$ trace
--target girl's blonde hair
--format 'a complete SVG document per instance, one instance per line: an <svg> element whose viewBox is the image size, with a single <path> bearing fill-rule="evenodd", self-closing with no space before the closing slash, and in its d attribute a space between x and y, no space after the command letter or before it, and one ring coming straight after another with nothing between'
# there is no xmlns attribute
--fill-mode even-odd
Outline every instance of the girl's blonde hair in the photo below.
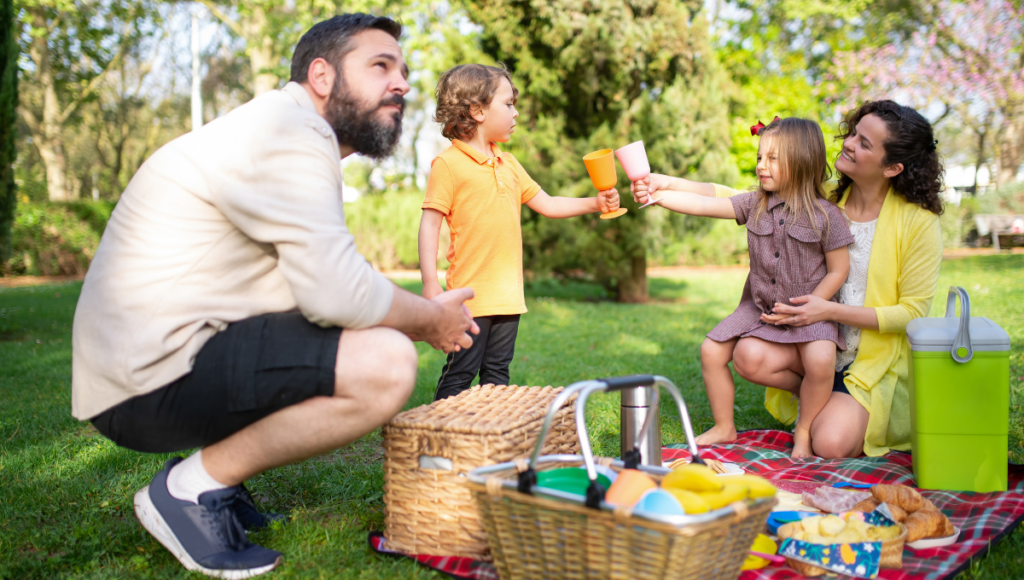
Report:
<svg viewBox="0 0 1024 580"><path fill-rule="evenodd" d="M807 216L813 229L818 232L817 222L814 218L815 212L821 212L828 229L828 216L816 199L827 200L824 185L831 177L822 130L816 121L791 117L776 120L760 130L761 146L759 153L766 156L773 153L777 156L780 175L773 176L780 187L777 193L785 202L792 220L803 214ZM751 219L755 221L767 210L769 193L759 184L757 191L759 198Z"/></svg>

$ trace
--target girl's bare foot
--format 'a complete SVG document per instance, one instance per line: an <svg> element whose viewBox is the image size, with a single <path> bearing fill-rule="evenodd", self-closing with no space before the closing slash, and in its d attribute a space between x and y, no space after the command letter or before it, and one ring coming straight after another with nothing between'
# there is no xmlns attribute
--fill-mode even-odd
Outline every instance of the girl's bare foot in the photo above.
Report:
<svg viewBox="0 0 1024 580"><path fill-rule="evenodd" d="M737 439L737 433L734 426L726 427L715 425L711 429L696 437L696 445L703 446L731 442Z"/></svg>
<svg viewBox="0 0 1024 580"><path fill-rule="evenodd" d="M791 456L793 458L804 458L813 456L811 448L811 439L809 430L797 426L794 433L794 447Z"/></svg>

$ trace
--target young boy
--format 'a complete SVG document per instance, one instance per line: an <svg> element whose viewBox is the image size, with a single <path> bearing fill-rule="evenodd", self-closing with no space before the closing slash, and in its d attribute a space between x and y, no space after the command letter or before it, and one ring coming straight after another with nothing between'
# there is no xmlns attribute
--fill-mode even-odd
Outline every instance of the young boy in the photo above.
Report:
<svg viewBox="0 0 1024 580"><path fill-rule="evenodd" d="M455 67L441 75L436 92L437 105L434 119L442 125L442 133L453 145L433 160L419 232L419 251L424 297L429 299L443 292L436 275L436 260L441 220L446 219L451 233L446 280L448 289L468 287L475 291L475 299L465 302L480 329L470 348L449 354L435 393L435 401L466 391L479 372L481 384L508 384L520 314L526 313L523 286L520 210L522 204L549 218L564 218L618 209L619 199L615 189L601 191L596 198L551 197L542 190L511 154L501 151L496 144L509 141L518 116L515 106L519 94L505 68L470 64Z"/></svg>

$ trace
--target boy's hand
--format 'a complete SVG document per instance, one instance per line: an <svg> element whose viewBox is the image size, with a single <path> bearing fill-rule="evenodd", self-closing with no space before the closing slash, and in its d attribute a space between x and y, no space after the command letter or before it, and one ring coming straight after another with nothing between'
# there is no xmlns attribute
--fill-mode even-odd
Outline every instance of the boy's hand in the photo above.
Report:
<svg viewBox="0 0 1024 580"><path fill-rule="evenodd" d="M424 283L422 291L422 297L426 299L430 300L439 295L443 293L444 291L438 282L434 281L432 285L429 280L428 282Z"/></svg>
<svg viewBox="0 0 1024 580"><path fill-rule="evenodd" d="M611 188L611 189L599 191L597 198L598 210L602 213L606 213L614 211L618 209L620 205L619 195L615 188Z"/></svg>

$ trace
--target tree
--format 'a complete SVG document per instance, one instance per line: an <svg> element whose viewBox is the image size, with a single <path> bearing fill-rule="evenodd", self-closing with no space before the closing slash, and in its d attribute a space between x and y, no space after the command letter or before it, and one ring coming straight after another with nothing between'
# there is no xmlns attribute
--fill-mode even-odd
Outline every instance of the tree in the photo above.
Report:
<svg viewBox="0 0 1024 580"><path fill-rule="evenodd" d="M904 42L897 41L882 47L839 53L835 59L835 80L850 87L854 98L895 98L921 108L940 103L975 135L977 168L984 162L990 145L998 165L997 184L1002 185L1014 179L1024 159L1024 7L1002 0L969 0L962 2L940 0L926 6L932 25L917 30Z"/></svg>
<svg viewBox="0 0 1024 580"><path fill-rule="evenodd" d="M249 61L253 82L253 94L258 95L276 88L289 77L289 60L295 45L303 33L318 21L341 12L374 12L382 10L390 4L388 0L359 0L343 3L339 0L311 0L307 2L295 2L288 0L255 0L244 2L229 0L198 0L221 22L234 34L245 41L244 52Z"/></svg>
<svg viewBox="0 0 1024 580"><path fill-rule="evenodd" d="M493 59L507 64L520 89L520 125L526 129L516 133L509 147L544 189L555 195L595 195L581 159L589 151L644 140L653 169L680 175L731 181L736 173L728 158L729 136L722 76L707 40L707 22L700 13L701 2L597 0L582 3L572 0L482 0L466 4L469 17L482 26L481 49ZM601 221L595 215L569 220L546 220L524 209L524 264L534 272L589 273L624 302L641 302L647 299L646 273L648 241L653 232L645 211L634 211L614 221ZM700 221L673 216L673 224L700 227ZM620 171L619 190L628 198L628 181Z"/></svg>
<svg viewBox="0 0 1024 580"><path fill-rule="evenodd" d="M733 138L732 154L740 169L743 186L757 182L754 176L757 140L750 138L749 129L759 118L766 122L777 115L781 117L795 116L817 120L825 133L830 159L838 153L840 144L831 138L835 129L835 103L839 94L847 102L845 88L838 83L823 84L831 72L833 56L838 52L874 47L907 37L925 19L917 0L835 0L828 2L813 0L739 0L729 3L729 10L724 10L720 1L711 18L718 55L736 87L730 94L731 129Z"/></svg>
<svg viewBox="0 0 1024 580"><path fill-rule="evenodd" d="M28 129L45 167L48 193L50 201L66 201L76 196L67 179L67 159L64 140L66 127L76 121L82 105L94 99L102 83L119 65L124 56L143 34L139 25L151 12L150 7L141 0L130 2L112 2L85 0L30 0L22 4L19 32L32 67L25 71L23 98L18 110Z"/></svg>
<svg viewBox="0 0 1024 580"><path fill-rule="evenodd" d="M0 265L4 264L10 255L11 245L11 228L13 223L16 203L16 191L13 170L13 165L16 155L16 110L18 99L18 70L17 63L19 50L15 35L15 18L12 0L0 0Z"/></svg>

